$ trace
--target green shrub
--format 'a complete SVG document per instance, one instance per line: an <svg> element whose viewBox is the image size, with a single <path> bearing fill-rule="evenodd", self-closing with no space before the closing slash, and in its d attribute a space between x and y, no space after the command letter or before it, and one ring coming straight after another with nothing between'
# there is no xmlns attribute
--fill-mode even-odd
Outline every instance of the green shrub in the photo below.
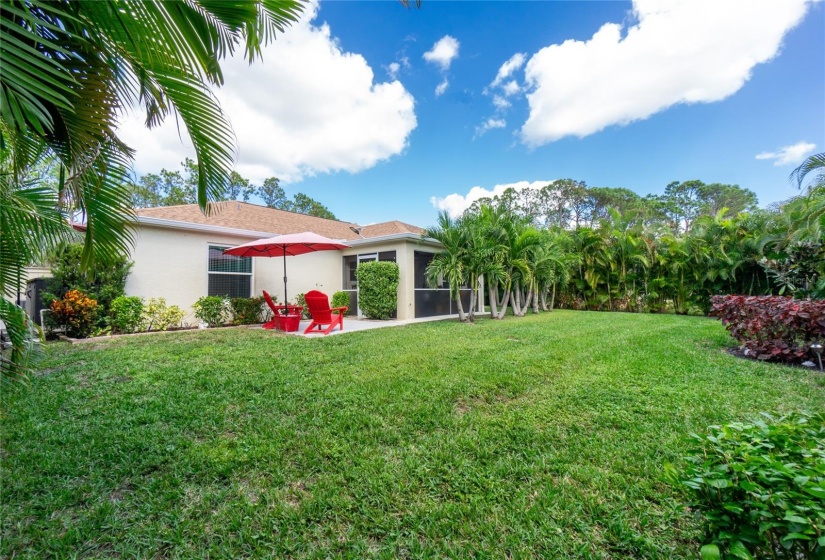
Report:
<svg viewBox="0 0 825 560"><path fill-rule="evenodd" d="M303 307L302 316L304 318L310 318L311 316L307 308L305 297L305 293L298 293L295 298L295 304Z"/></svg>
<svg viewBox="0 0 825 560"><path fill-rule="evenodd" d="M205 296L198 299L193 305L195 317L206 323L209 327L215 327L224 325L227 321L232 308L229 299L223 296Z"/></svg>
<svg viewBox="0 0 825 560"><path fill-rule="evenodd" d="M139 329L144 307L142 298L135 296L119 296L112 301L110 308L109 319L109 323L114 333L132 333Z"/></svg>
<svg viewBox="0 0 825 560"><path fill-rule="evenodd" d="M233 324L240 325L251 324L255 324L264 322L265 308L263 296L247 298L232 298L230 302L233 314Z"/></svg>
<svg viewBox="0 0 825 560"><path fill-rule="evenodd" d="M96 320L102 328L110 314L110 307L115 298L125 295L125 283L133 264L124 256L117 256L107 261L95 260L90 270L85 270L81 265L83 244L65 244L56 249L50 258L52 278L47 279L46 289L42 296L44 305L48 307L52 301L63 298L71 290L78 290L85 293L99 305Z"/></svg>
<svg viewBox="0 0 825 560"><path fill-rule="evenodd" d="M356 270L359 294L359 307L367 318L385 320L390 318L397 308L397 292L399 281L399 271L397 263L374 261L360 264Z"/></svg>
<svg viewBox="0 0 825 560"><path fill-rule="evenodd" d="M87 338L95 328L95 322L97 318L98 306L97 301L91 298L86 294L78 290L69 290L63 298L53 300L50 305L51 315L57 325L65 327L67 336L77 338Z"/></svg>
<svg viewBox="0 0 825 560"><path fill-rule="evenodd" d="M342 291L338 291L333 294L331 301L331 307L349 307L349 296L348 292ZM350 313L356 310L349 309L347 313Z"/></svg>
<svg viewBox="0 0 825 560"><path fill-rule="evenodd" d="M710 427L706 436L692 435L696 442L695 454L687 458L688 467L679 475L671 465L667 468L669 479L689 489L692 508L704 515L709 543L702 547L702 559L723 558L819 559L825 557L825 414L794 413L780 418L764 415L765 419L749 425L738 423Z"/></svg>
<svg viewBox="0 0 825 560"><path fill-rule="evenodd" d="M165 298L150 298L144 306L139 330L146 331L164 331L172 327L179 326L186 313L177 305L168 306Z"/></svg>

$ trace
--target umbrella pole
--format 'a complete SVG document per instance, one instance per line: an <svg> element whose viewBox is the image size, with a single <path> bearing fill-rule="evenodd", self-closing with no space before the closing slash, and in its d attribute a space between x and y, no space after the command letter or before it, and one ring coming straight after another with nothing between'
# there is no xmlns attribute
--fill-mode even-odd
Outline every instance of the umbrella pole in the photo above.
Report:
<svg viewBox="0 0 825 560"><path fill-rule="evenodd" d="M284 310L283 314L288 316L288 307L287 286L286 263L286 245L282 245L283 253L283 260L284 278L283 276L284 284Z"/></svg>

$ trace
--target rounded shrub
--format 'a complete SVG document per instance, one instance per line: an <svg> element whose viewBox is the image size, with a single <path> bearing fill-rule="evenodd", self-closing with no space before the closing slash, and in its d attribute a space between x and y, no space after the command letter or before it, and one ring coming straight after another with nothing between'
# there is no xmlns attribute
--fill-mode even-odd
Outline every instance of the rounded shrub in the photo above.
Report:
<svg viewBox="0 0 825 560"><path fill-rule="evenodd" d="M376 261L360 264L356 270L359 294L359 307L368 318L384 320L389 319L397 308L397 293L399 281L399 269L397 263Z"/></svg>
<svg viewBox="0 0 825 560"><path fill-rule="evenodd" d="M339 291L334 293L331 299L331 307L349 307L349 294L344 291ZM348 311L353 311L352 309Z"/></svg>
<svg viewBox="0 0 825 560"><path fill-rule="evenodd" d="M109 323L114 333L131 333L136 331L140 326L144 306L142 298L135 296L119 296L112 301L109 314Z"/></svg>
<svg viewBox="0 0 825 560"><path fill-rule="evenodd" d="M198 299L193 305L195 317L201 320L211 327L223 326L226 323L231 311L231 305L228 298L221 296L205 296Z"/></svg>

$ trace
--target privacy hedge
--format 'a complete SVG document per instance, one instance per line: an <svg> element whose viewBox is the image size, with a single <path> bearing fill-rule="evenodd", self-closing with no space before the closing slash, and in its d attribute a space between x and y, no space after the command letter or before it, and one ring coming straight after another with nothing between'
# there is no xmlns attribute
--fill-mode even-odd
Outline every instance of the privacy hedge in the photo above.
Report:
<svg viewBox="0 0 825 560"><path fill-rule="evenodd" d="M399 271L397 263L374 261L360 264L356 270L358 285L358 305L367 318L385 320L390 318L397 308L397 293L399 281Z"/></svg>
<svg viewBox="0 0 825 560"><path fill-rule="evenodd" d="M798 363L811 358L809 349L811 344L825 342L825 300L796 300L790 297L776 296L714 296L711 301L712 305L710 315L720 319L733 338L743 345L748 356L761 360L791 363Z"/></svg>

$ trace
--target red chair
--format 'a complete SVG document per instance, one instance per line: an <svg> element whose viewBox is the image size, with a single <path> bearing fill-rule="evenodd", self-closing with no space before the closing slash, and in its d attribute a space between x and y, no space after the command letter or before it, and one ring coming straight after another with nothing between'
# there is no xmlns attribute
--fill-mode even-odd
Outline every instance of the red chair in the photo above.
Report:
<svg viewBox="0 0 825 560"><path fill-rule="evenodd" d="M264 290L262 293L265 301L273 313L272 319L268 322L263 325L263 329L277 329L279 324L279 317L283 309L284 308L277 308L270 295Z"/></svg>
<svg viewBox="0 0 825 560"><path fill-rule="evenodd" d="M272 319L263 325L263 329L271 329L297 331L301 313L303 312L303 307L299 305L283 305L279 306L275 304L270 295L265 291L263 291L263 296L267 304L273 313ZM287 311L287 317L283 316L285 308ZM292 324L292 327L286 328L284 327L289 324ZM297 320L294 319L295 314L299 316Z"/></svg>
<svg viewBox="0 0 825 560"><path fill-rule="evenodd" d="M303 333L308 335L311 331L316 333L321 332L326 335L328 334L338 325L343 332L343 322L344 314L348 309L348 307L342 307L330 308L329 297L325 294L317 290L313 290L305 293L305 300L307 308L313 320ZM323 326L327 326L326 330L321 330ZM318 330L312 331L316 326Z"/></svg>

